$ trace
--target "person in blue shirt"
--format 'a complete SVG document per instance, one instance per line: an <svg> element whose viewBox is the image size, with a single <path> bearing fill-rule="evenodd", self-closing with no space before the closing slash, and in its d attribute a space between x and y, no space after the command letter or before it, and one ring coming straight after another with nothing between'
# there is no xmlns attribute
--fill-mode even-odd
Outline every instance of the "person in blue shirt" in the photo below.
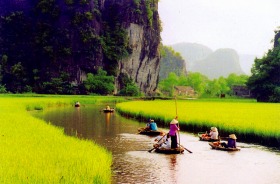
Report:
<svg viewBox="0 0 280 184"><path fill-rule="evenodd" d="M157 131L158 127L157 129L157 124L155 123L153 119L152 118L150 125L150 130L155 131Z"/></svg>
<svg viewBox="0 0 280 184"><path fill-rule="evenodd" d="M235 134L230 134L228 138L228 142L227 143L223 142L221 144L223 147L228 148L236 148L236 142L237 136L236 138Z"/></svg>

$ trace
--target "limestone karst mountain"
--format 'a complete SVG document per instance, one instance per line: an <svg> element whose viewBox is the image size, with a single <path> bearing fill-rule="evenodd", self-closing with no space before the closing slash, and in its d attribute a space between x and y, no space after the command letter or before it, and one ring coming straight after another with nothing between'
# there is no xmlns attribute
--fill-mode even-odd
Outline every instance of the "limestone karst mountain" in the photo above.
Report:
<svg viewBox="0 0 280 184"><path fill-rule="evenodd" d="M239 75L241 74L245 74L240 65L240 59L238 53L234 49L230 49L226 48L213 51L206 46L200 44L192 43L179 43L170 46L175 50L180 53L186 62L187 67L187 71L195 72L199 72L205 75L211 79L215 78L219 78L221 76L227 77L230 73L234 73Z"/></svg>
<svg viewBox="0 0 280 184"><path fill-rule="evenodd" d="M122 76L132 79L143 93L156 90L157 86L160 56L159 51L160 39L160 21L158 11L158 1L146 0L135 1L131 0L99 0L83 1L61 0L52 1L46 0L31 1L29 0L0 0L0 61L4 56L6 62L2 69L2 84L6 86L7 90L13 92L24 92L26 85L34 92L42 92L42 86L53 79L62 79L65 83L77 86L81 85L86 78L87 73L95 73L100 68L106 70L109 75L114 75L116 92L123 88L122 80ZM13 74L9 70L14 67L20 68L21 72Z"/></svg>
<svg viewBox="0 0 280 184"><path fill-rule="evenodd" d="M205 59L196 61L192 69L193 72L199 72L205 75L210 79L219 78L220 76L227 77L229 74L234 73L239 75L244 74L239 63L239 57L236 51L232 49L218 49L218 50L214 52L207 57Z"/></svg>
<svg viewBox="0 0 280 184"><path fill-rule="evenodd" d="M170 46L177 52L179 52L184 59L186 63L187 69L191 71L195 61L204 59L210 54L214 52L209 48L208 47L201 44L193 43L178 43Z"/></svg>

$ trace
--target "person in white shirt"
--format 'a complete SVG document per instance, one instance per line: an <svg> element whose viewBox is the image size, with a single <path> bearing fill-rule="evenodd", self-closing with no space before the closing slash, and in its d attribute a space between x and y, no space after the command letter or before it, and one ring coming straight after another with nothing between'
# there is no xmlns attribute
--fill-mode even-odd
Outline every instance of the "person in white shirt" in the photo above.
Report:
<svg viewBox="0 0 280 184"><path fill-rule="evenodd" d="M166 137L165 139L164 137L165 141L165 142L161 144L160 148L167 149L171 149L171 140L169 134L167 134Z"/></svg>
<svg viewBox="0 0 280 184"><path fill-rule="evenodd" d="M158 142L156 144L160 145L166 141L166 139L167 135L163 132L160 132L160 135L155 138L154 141Z"/></svg>
<svg viewBox="0 0 280 184"><path fill-rule="evenodd" d="M218 129L215 127L211 127L209 135L212 141L213 140L218 140L218 134L219 136L218 132Z"/></svg>

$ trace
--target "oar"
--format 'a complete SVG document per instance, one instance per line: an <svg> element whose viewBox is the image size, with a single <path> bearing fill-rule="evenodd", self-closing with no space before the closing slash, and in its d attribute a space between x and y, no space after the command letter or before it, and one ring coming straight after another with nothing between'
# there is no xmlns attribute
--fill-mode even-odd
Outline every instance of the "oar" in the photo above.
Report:
<svg viewBox="0 0 280 184"><path fill-rule="evenodd" d="M178 116L177 109L177 102L176 97L175 95L175 99L176 113L176 118ZM180 146L180 135L179 130L177 131L178 133L179 144ZM179 121L178 123L178 129L179 127Z"/></svg>
<svg viewBox="0 0 280 184"><path fill-rule="evenodd" d="M179 144L178 145L180 146L190 153L194 153L183 146Z"/></svg>
<svg viewBox="0 0 280 184"><path fill-rule="evenodd" d="M155 147L154 147L151 149L147 151L150 152L154 150L155 149L157 148ZM165 136L164 134L158 142L160 142ZM164 143L163 141L162 145ZM159 147L161 146L160 144Z"/></svg>

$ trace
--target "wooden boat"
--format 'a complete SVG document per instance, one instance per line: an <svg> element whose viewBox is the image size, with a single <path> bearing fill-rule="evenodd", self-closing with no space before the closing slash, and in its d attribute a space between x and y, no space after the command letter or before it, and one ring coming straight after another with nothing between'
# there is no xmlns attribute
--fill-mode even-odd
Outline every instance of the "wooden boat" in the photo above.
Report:
<svg viewBox="0 0 280 184"><path fill-rule="evenodd" d="M152 135L150 136L156 135L160 135L161 131L146 130L144 129L146 128L139 128L138 131L139 134L148 135Z"/></svg>
<svg viewBox="0 0 280 184"><path fill-rule="evenodd" d="M155 152L159 153L168 154L179 154L184 152L184 149L180 147L181 148L177 147L179 148L172 149L158 148L155 149Z"/></svg>
<svg viewBox="0 0 280 184"><path fill-rule="evenodd" d="M106 113L110 113L115 111L115 109L103 109L103 112Z"/></svg>
<svg viewBox="0 0 280 184"><path fill-rule="evenodd" d="M80 103L79 102L75 102L75 106L74 104L75 107L80 107Z"/></svg>
<svg viewBox="0 0 280 184"><path fill-rule="evenodd" d="M209 142L209 144L212 148L213 149L225 151L240 151L240 148L228 148L224 147L219 144L218 144L215 142Z"/></svg>
<svg viewBox="0 0 280 184"><path fill-rule="evenodd" d="M203 132L199 132L198 135L200 141L204 141L213 142L220 141L218 140L214 140L210 138L212 137L208 136L203 136L206 134Z"/></svg>

